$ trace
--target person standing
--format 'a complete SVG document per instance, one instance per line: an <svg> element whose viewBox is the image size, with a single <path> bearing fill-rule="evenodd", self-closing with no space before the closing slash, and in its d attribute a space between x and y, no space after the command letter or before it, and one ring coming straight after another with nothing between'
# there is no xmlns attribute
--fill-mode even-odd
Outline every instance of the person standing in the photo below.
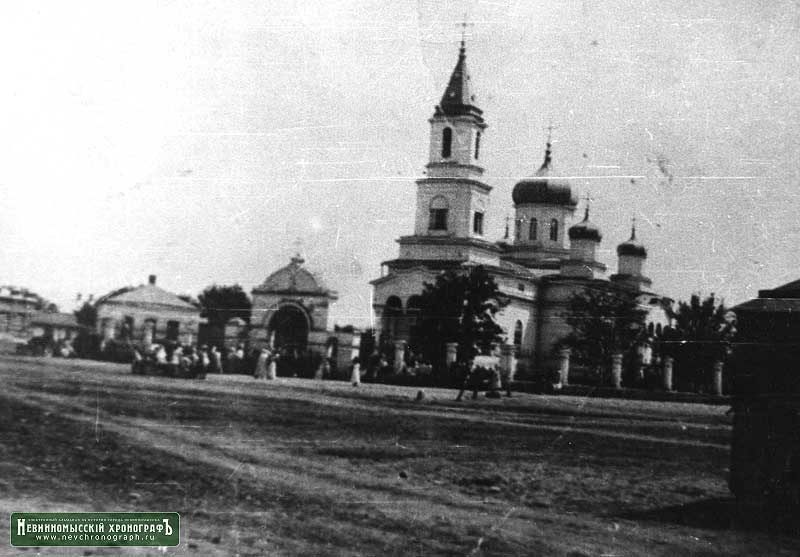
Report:
<svg viewBox="0 0 800 557"><path fill-rule="evenodd" d="M357 357L352 360L351 382L353 386L356 387L360 385L360 377L361 373L360 368L360 361Z"/></svg>
<svg viewBox="0 0 800 557"><path fill-rule="evenodd" d="M266 376L268 380L275 380L277 377L277 364L278 354L272 354L268 352L268 362L269 360L267 371L267 376Z"/></svg>
<svg viewBox="0 0 800 557"><path fill-rule="evenodd" d="M256 379L268 379L268 369L270 357L270 352L265 348L261 350L256 362L255 373L254 375Z"/></svg>
<svg viewBox="0 0 800 557"><path fill-rule="evenodd" d="M222 362L221 355L216 346L214 345L211 349L209 353L209 369L210 373L220 374L223 372L222 367Z"/></svg>

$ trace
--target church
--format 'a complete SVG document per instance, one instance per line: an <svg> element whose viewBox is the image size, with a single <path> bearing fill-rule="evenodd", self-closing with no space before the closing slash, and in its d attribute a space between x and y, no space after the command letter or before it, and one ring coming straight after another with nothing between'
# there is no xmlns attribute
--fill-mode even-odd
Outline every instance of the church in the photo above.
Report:
<svg viewBox="0 0 800 557"><path fill-rule="evenodd" d="M548 136L543 162L534 176L520 180L513 189L512 199L515 217L513 231L507 225L505 238L496 242L484 236L492 187L484 181L481 140L488 126L482 110L476 105L467 68L465 43L462 39L458 59L444 93L431 118L429 155L424 178L417 180L416 209L413 233L398 238L399 256L381 264L381 276L373 281L373 304L381 345L393 344L395 361L415 346L412 326L418 313L420 292L442 271L480 265L488 270L509 302L496 317L506 333L506 342L500 349L503 363L518 379L559 365L555 347L571 331L564 315L570 297L587 289L634 289L647 313L648 329L654 334L669 324L668 301L651 290L651 280L643 274L648 252L632 226L630 238L617 245L618 271L608 276L606 266L596 258L603 237L599 226L590 219L589 203L577 216L578 198L571 184L554 171L552 145Z"/></svg>

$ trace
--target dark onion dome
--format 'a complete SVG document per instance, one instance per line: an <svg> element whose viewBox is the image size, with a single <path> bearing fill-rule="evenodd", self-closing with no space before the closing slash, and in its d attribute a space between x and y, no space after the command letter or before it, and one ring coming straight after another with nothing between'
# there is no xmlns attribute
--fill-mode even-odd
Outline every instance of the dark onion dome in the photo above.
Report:
<svg viewBox="0 0 800 557"><path fill-rule="evenodd" d="M568 181L551 177L552 171L551 142L547 142L544 162L533 178L523 179L515 185L512 194L512 199L515 205L536 204L551 204L567 206L573 208L578 205Z"/></svg>
<svg viewBox="0 0 800 557"><path fill-rule="evenodd" d="M618 256L631 256L646 257L647 253L643 244L636 239L635 232L635 223L632 227L631 237L629 240L618 245L617 250Z"/></svg>
<svg viewBox="0 0 800 557"><path fill-rule="evenodd" d="M599 227L590 221L589 220L589 209L587 205L584 220L570 227L568 232L570 240L592 240L597 242L601 242L602 236Z"/></svg>

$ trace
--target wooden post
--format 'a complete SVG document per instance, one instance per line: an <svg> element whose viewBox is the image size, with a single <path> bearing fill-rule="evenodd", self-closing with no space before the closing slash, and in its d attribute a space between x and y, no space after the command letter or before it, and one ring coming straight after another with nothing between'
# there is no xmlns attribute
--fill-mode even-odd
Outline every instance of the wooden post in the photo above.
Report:
<svg viewBox="0 0 800 557"><path fill-rule="evenodd" d="M663 371L662 369L663 386L666 391L673 391L673 365L674 359L668 355L663 358Z"/></svg>
<svg viewBox="0 0 800 557"><path fill-rule="evenodd" d="M566 348L559 351L560 366L559 367L560 376L560 380L563 386L569 385L569 370L571 353L571 349Z"/></svg>
<svg viewBox="0 0 800 557"><path fill-rule="evenodd" d="M724 363L721 361L715 361L713 367L713 390L714 394L719 396L723 395L723 371Z"/></svg>
<svg viewBox="0 0 800 557"><path fill-rule="evenodd" d="M616 389L622 389L622 369L623 355L618 353L612 355L612 386Z"/></svg>

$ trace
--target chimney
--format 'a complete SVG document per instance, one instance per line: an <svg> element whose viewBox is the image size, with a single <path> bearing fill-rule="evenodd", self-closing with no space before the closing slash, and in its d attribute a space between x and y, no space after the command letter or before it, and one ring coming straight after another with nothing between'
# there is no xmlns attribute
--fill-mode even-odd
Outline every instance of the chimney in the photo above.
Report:
<svg viewBox="0 0 800 557"><path fill-rule="evenodd" d="M150 285L155 285L156 283L156 275L151 274L149 277L148 281Z"/></svg>

